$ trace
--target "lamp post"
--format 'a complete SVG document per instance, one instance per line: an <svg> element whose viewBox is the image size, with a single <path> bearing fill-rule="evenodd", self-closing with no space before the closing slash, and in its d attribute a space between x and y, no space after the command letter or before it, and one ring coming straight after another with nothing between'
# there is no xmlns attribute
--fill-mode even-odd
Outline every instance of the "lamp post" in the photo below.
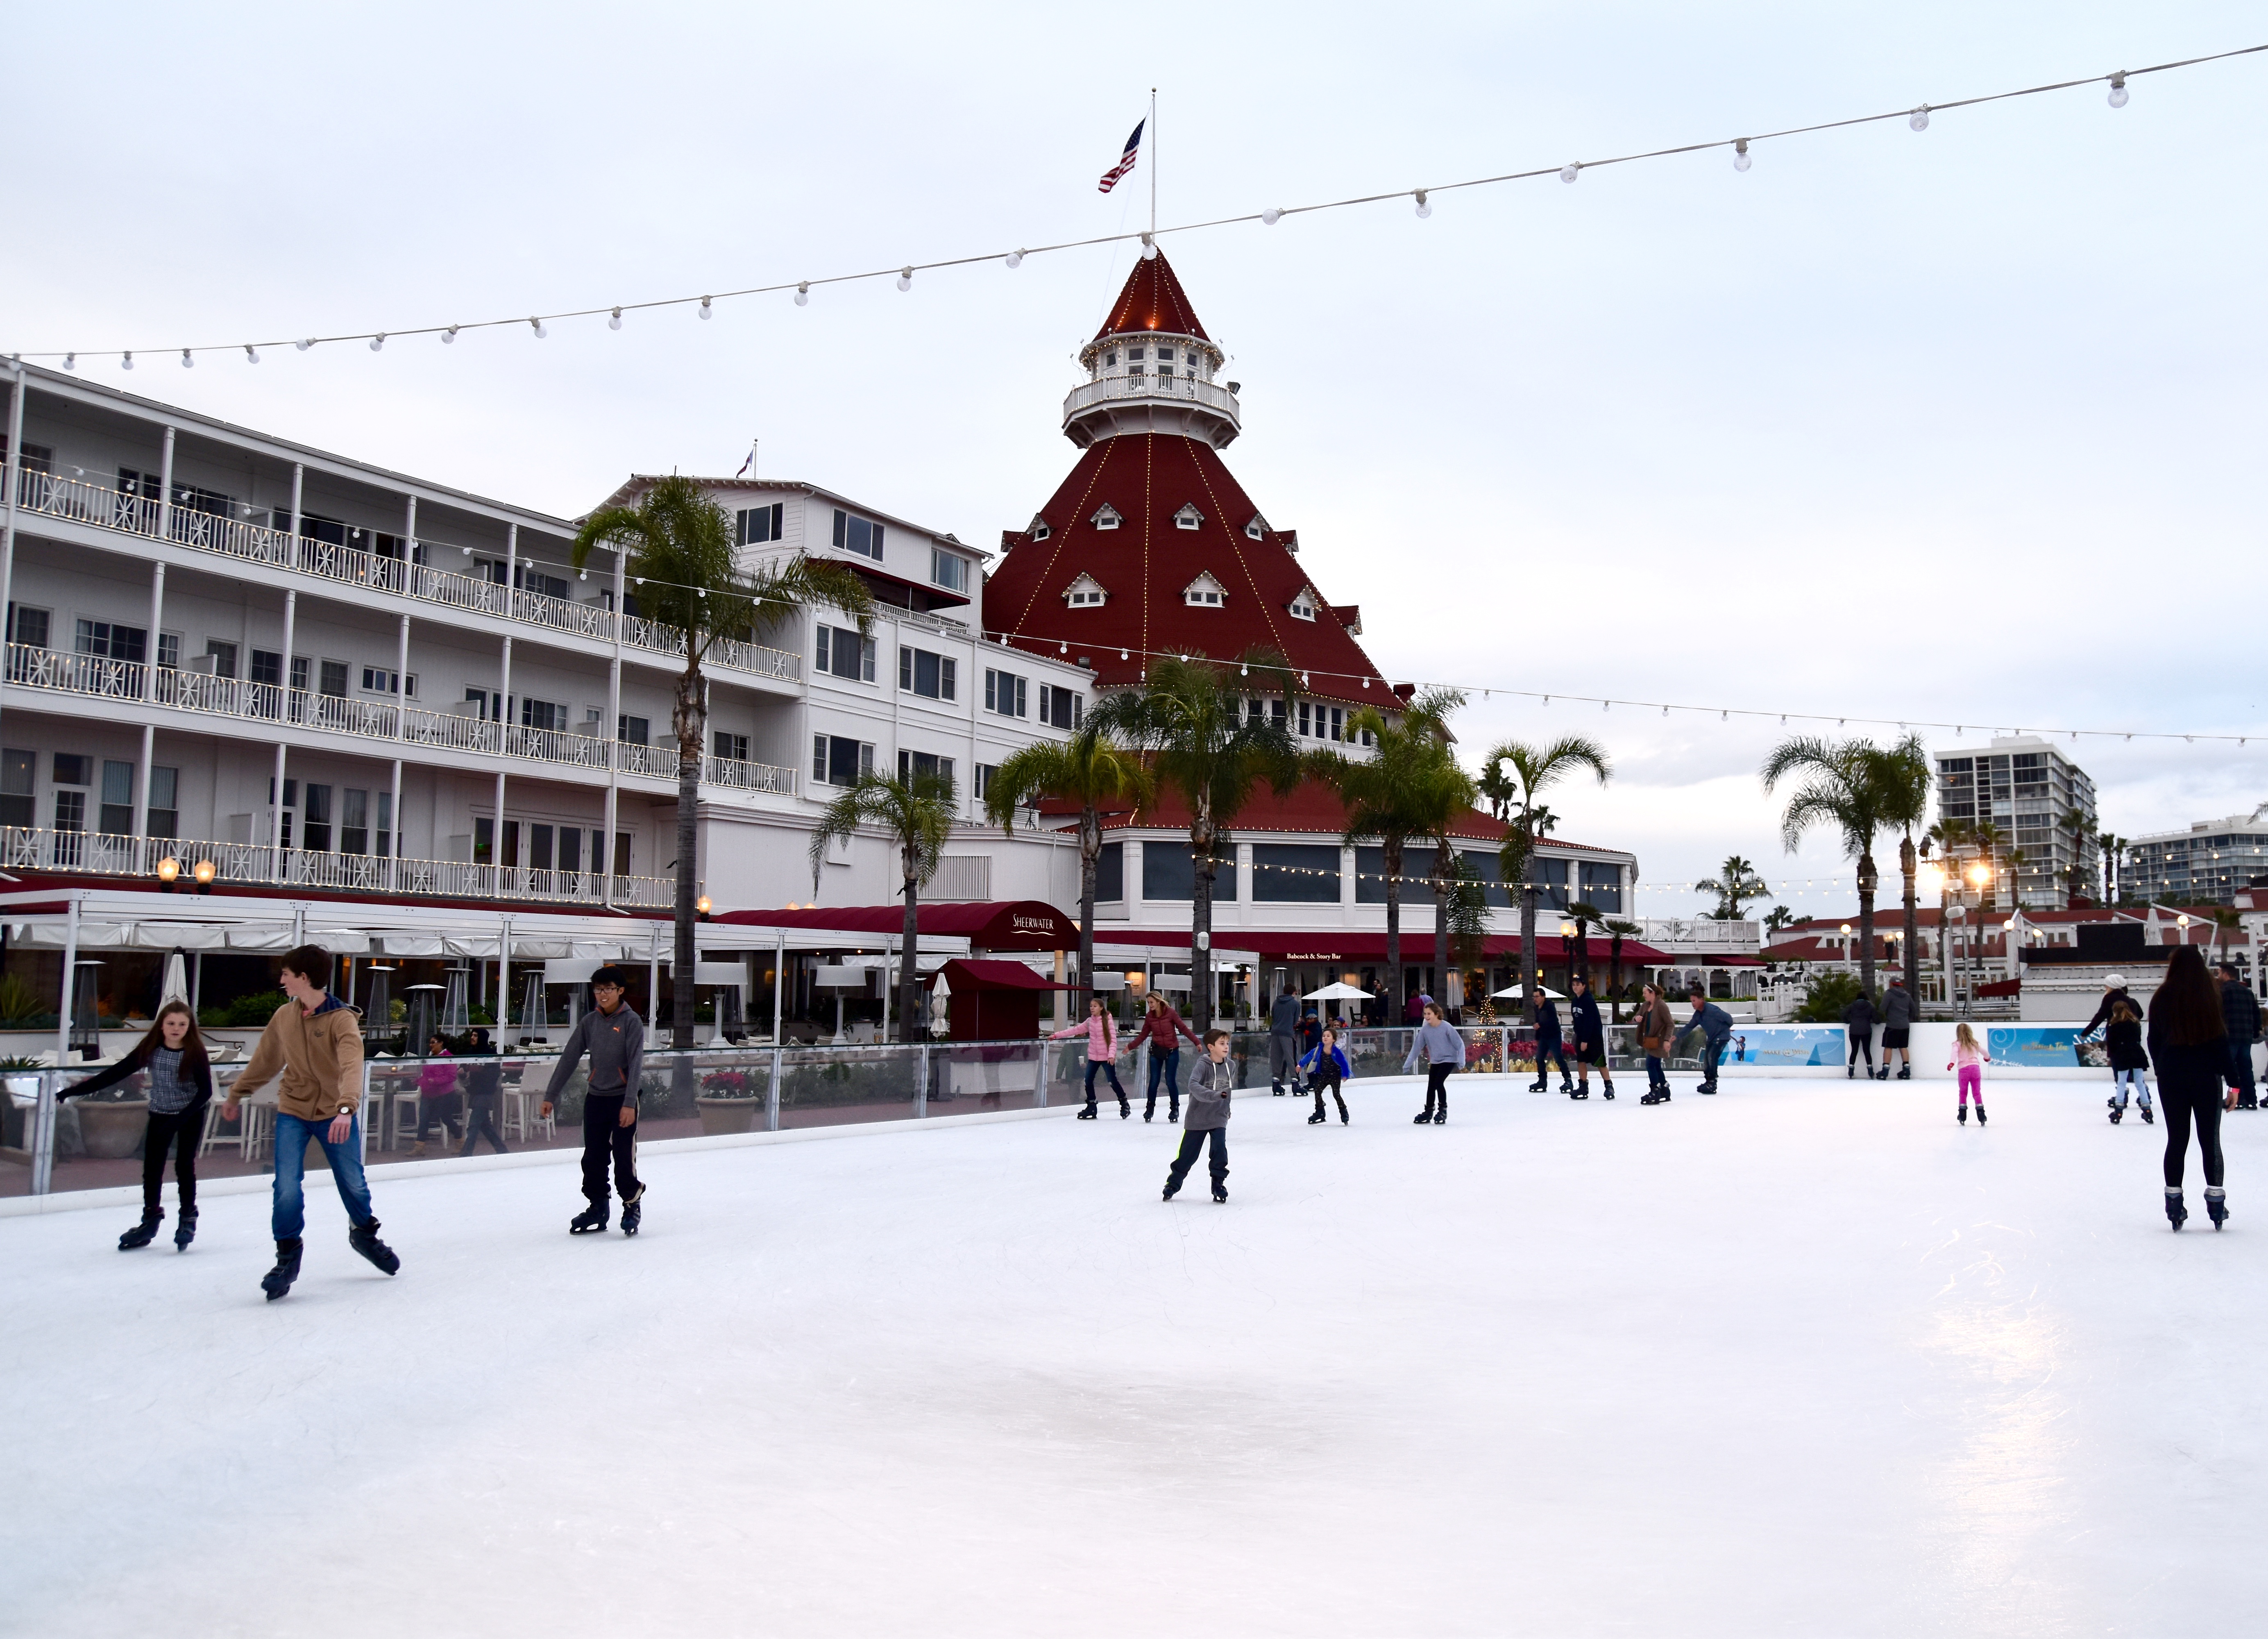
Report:
<svg viewBox="0 0 2268 1639"><path fill-rule="evenodd" d="M1575 940L1578 929L1572 920L1563 919L1559 930L1563 943L1563 956L1565 966L1565 974L1563 983L1572 994L1572 986L1575 974Z"/></svg>
<svg viewBox="0 0 2268 1639"><path fill-rule="evenodd" d="M1947 944L1948 931L1947 892L1948 878L1944 867L1933 861L1923 863L1917 874L1917 890L1923 894L1934 893L1940 899L1940 962L1945 971L1945 981L1949 1001L1951 986L1948 948Z"/></svg>

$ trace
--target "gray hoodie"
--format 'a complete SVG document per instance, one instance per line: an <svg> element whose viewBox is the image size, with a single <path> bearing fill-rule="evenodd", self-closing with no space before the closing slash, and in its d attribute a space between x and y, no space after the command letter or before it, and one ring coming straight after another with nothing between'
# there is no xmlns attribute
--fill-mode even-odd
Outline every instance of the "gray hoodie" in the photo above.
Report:
<svg viewBox="0 0 2268 1639"><path fill-rule="evenodd" d="M1405 1073L1415 1072L1422 1057L1427 1064L1447 1064L1462 1067L1465 1061L1465 1045L1462 1037L1454 1028L1443 1022L1425 1024L1416 1033L1411 1050L1403 1067Z"/></svg>
<svg viewBox="0 0 2268 1639"><path fill-rule="evenodd" d="M1225 1127L1230 1115L1230 1103L1236 1075L1233 1059L1216 1063L1208 1052L1201 1054L1190 1081L1189 1106L1183 1123L1184 1131L1197 1132Z"/></svg>
<svg viewBox="0 0 2268 1639"><path fill-rule="evenodd" d="M1882 1022L1887 1029L1908 1029L1914 1021L1916 1012L1913 995L1901 985L1892 985L1885 991L1882 1007Z"/></svg>
<svg viewBox="0 0 2268 1639"><path fill-rule="evenodd" d="M589 1089L600 1096L624 1094L630 1107L637 1104L643 1067L644 1027L642 1019L625 1003L608 1015L594 1009L584 1015L569 1036L545 1094L545 1101L557 1104L580 1059L587 1052L590 1060Z"/></svg>

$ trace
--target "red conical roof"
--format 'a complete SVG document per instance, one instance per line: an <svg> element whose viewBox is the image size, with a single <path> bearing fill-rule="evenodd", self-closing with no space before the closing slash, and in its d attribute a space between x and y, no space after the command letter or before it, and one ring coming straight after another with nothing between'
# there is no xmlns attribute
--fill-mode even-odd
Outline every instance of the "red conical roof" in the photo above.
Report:
<svg viewBox="0 0 2268 1639"><path fill-rule="evenodd" d="M1115 306L1094 339L1100 341L1111 335L1160 330L1211 340L1197 319L1164 253L1160 249L1153 258L1138 260Z"/></svg>

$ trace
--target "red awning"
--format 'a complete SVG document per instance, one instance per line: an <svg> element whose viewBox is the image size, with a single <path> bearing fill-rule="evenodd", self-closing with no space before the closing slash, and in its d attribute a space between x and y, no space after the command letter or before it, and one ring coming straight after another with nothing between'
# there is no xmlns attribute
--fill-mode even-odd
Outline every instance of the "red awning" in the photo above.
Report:
<svg viewBox="0 0 2268 1639"><path fill-rule="evenodd" d="M2021 995L2021 978L2010 978L1977 985L1974 993L1980 998L2002 998Z"/></svg>
<svg viewBox="0 0 2268 1639"><path fill-rule="evenodd" d="M1041 901L921 904L917 910L919 934L967 938L975 949L997 950L1055 950L1077 949L1078 931L1072 919ZM712 919L724 923L834 931L880 938L902 933L904 906L894 904L863 907L816 907L795 910L740 910L722 913Z"/></svg>
<svg viewBox="0 0 2268 1639"><path fill-rule="evenodd" d="M1252 950L1270 961L1383 961L1387 939L1382 930L1313 929L1287 932L1216 927L1211 939L1216 949ZM1098 925L1095 936L1098 947L1141 946L1188 946L1191 937L1187 930L1114 927ZM1638 941L1625 939L1619 956L1625 968L1682 964L1690 959L1675 956ZM1413 966L1432 962L1435 947L1432 931L1405 931L1402 939L1402 960ZM1484 959L1516 958L1521 944L1518 934L1490 935L1482 942ZM1602 937L1584 941L1584 958L1590 965L1604 967L1610 961L1611 941ZM1539 960L1557 964L1565 958L1566 944L1556 934L1538 937ZM1694 965L1729 965L1732 962L1691 957Z"/></svg>
<svg viewBox="0 0 2268 1639"><path fill-rule="evenodd" d="M956 958L943 964L939 971L953 993L958 994L966 990L1071 991L1080 987L1053 981L1020 963L1010 961Z"/></svg>

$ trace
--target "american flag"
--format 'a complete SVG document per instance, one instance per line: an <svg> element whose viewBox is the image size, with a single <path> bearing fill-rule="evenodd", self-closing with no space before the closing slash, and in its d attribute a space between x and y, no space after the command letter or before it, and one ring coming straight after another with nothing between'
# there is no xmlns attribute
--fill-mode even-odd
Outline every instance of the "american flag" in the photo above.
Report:
<svg viewBox="0 0 2268 1639"><path fill-rule="evenodd" d="M1135 166L1144 128L1146 123L1146 120L1138 122L1127 140L1121 159L1101 176L1099 184L1099 191L1107 195Z"/></svg>

